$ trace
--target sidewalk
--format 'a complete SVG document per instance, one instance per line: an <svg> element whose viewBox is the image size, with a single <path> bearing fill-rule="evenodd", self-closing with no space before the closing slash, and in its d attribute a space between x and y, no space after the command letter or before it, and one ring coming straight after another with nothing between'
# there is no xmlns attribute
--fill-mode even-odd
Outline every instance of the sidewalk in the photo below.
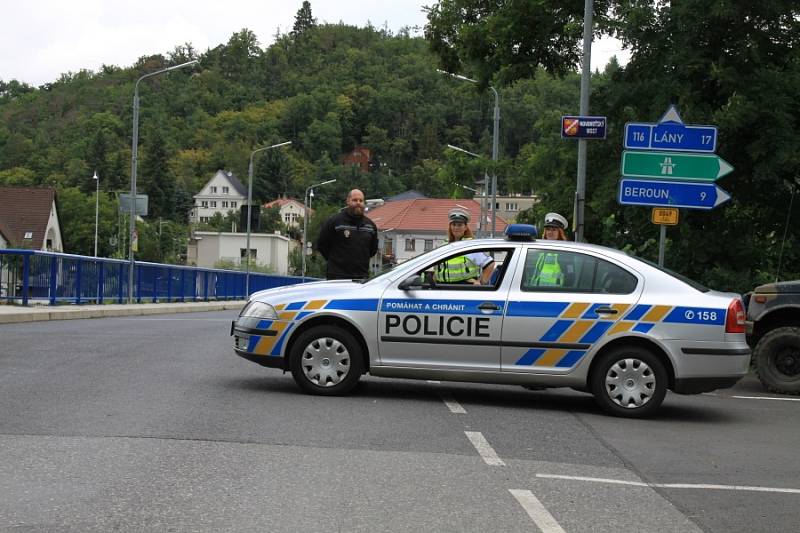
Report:
<svg viewBox="0 0 800 533"><path fill-rule="evenodd" d="M55 320L79 319L124 316L132 316L229 310L240 310L244 305L246 301L214 301L207 302L140 304L80 305L42 306L33 306L27 307L11 305L0 305L0 324Z"/></svg>

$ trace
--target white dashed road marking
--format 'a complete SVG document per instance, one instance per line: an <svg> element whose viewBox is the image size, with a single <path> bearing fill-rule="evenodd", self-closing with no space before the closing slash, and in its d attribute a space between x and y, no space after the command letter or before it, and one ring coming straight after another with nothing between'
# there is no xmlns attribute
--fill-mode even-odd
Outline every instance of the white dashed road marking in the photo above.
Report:
<svg viewBox="0 0 800 533"><path fill-rule="evenodd" d="M602 483L655 488L696 489L724 490L739 491L770 492L779 493L800 494L800 489L750 486L707 484L663 483L650 483L604 478L598 478L537 473L536 478L556 479Z"/></svg>
<svg viewBox="0 0 800 533"><path fill-rule="evenodd" d="M543 533L565 533L553 516L547 510L530 490L508 489L521 505L537 526Z"/></svg>
<svg viewBox="0 0 800 533"><path fill-rule="evenodd" d="M455 414L466 414L465 409L453 398L452 394L446 393L441 393L442 400L451 412Z"/></svg>
<svg viewBox="0 0 800 533"><path fill-rule="evenodd" d="M751 396L732 396L733 398L742 399L766 400L785 401L789 401L800 402L800 398L793 398L773 397Z"/></svg>
<svg viewBox="0 0 800 533"><path fill-rule="evenodd" d="M466 431L465 433L467 437L476 449L486 464L492 466L505 466L505 464L499 457L482 434L479 432Z"/></svg>

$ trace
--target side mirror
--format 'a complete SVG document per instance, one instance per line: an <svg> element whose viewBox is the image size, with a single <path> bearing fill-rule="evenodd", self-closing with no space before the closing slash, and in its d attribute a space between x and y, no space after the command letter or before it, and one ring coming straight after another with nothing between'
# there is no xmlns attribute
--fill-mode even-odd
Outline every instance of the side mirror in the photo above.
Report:
<svg viewBox="0 0 800 533"><path fill-rule="evenodd" d="M404 291L411 290L418 290L424 288L424 282L421 276L417 275L413 275L403 280L398 286L399 289Z"/></svg>

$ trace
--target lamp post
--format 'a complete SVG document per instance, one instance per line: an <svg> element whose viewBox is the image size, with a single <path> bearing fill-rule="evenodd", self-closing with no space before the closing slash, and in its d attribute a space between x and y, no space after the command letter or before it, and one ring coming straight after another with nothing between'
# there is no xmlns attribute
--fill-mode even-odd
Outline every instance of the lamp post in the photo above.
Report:
<svg viewBox="0 0 800 533"><path fill-rule="evenodd" d="M99 211L99 178L96 171L94 171L93 179L96 181L96 209L95 224L94 247L94 257L98 257L98 233Z"/></svg>
<svg viewBox="0 0 800 533"><path fill-rule="evenodd" d="M485 221L484 217L485 209L485 202L487 195L487 176L484 174L483 187L483 191L480 195L480 215L478 227L478 237L485 237ZM464 153L473 157L482 158L479 154L468 151L455 145L447 144L447 147L453 150ZM466 189L477 192L476 190L466 186L462 185L460 186Z"/></svg>
<svg viewBox="0 0 800 533"><path fill-rule="evenodd" d="M500 119L499 94L493 86L489 85L494 95L493 127L492 160L496 162L498 158L499 148L499 123ZM492 182L492 203L491 207L492 219L492 223L491 236L494 237L496 228L496 207L497 181L496 170L493 169ZM478 81L458 74L451 73L438 69L436 71L463 81L474 83L478 83Z"/></svg>
<svg viewBox="0 0 800 533"><path fill-rule="evenodd" d="M137 173L138 131L139 99L138 91L140 82L145 79L151 77L174 70L186 67L198 63L198 60L193 60L188 62L162 69L144 75L136 80L133 103L133 124L132 147L132 160L130 201L131 203L129 212L130 214L129 265L128 288L128 304L132 303L133 299L134 257L134 242L133 238L136 231L135 219L136 215L136 183Z"/></svg>
<svg viewBox="0 0 800 533"><path fill-rule="evenodd" d="M303 236L302 249L301 253L302 257L301 278L305 278L306 266L307 240L308 216L308 211L309 195L313 190L314 188L335 182L337 179L333 179L309 186L306 190L304 197L304 213Z"/></svg>
<svg viewBox="0 0 800 533"><path fill-rule="evenodd" d="M254 156L256 153L284 146L291 145L291 140L286 142L275 144L257 149L251 152L249 160L248 173L247 228L245 260L246 262L246 284L245 291L248 298L250 294L249 290L250 268L250 245L251 223L252 199L252 187L254 163Z"/></svg>

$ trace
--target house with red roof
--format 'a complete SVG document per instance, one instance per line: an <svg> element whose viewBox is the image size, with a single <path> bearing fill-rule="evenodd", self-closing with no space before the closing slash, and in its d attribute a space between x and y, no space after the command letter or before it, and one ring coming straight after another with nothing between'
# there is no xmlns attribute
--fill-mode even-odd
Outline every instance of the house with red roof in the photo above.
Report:
<svg viewBox="0 0 800 533"><path fill-rule="evenodd" d="M378 227L380 252L378 258L391 263L400 263L447 243L448 214L451 209L460 207L469 211L471 216L469 226L476 236L481 212L481 204L473 199L451 199L416 198L412 199L387 202L370 210L367 215ZM501 216L496 217L496 235L502 235L507 223ZM491 225L491 217L484 214L486 221L484 228L489 229ZM379 269L381 265L373 265Z"/></svg>
<svg viewBox="0 0 800 533"><path fill-rule="evenodd" d="M58 215L55 189L49 188L19 187L0 187L0 248L15 248L63 252L63 242Z"/></svg>
<svg viewBox="0 0 800 533"><path fill-rule="evenodd" d="M305 205L294 198L279 198L270 202L263 204L262 208L267 209L277 207L279 210L281 220L289 227L294 227L299 226L299 222L304 215ZM309 218L313 216L314 210L309 207Z"/></svg>

